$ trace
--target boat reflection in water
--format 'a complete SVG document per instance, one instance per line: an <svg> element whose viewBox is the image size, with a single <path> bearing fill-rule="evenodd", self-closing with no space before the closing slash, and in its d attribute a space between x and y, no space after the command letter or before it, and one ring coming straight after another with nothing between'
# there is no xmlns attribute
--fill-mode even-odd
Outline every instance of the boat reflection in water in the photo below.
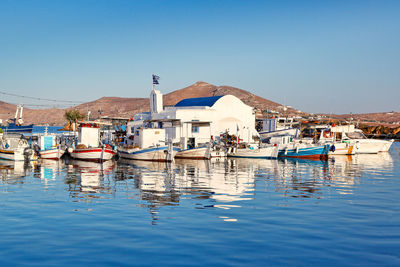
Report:
<svg viewBox="0 0 400 267"><path fill-rule="evenodd" d="M101 163L67 159L64 161L40 160L35 168L35 163L0 160L0 182L4 184L13 183L24 183L24 177L31 175L44 181L47 191L57 178L62 176L73 201L91 201L95 199L108 198L112 195L134 200L136 204L149 210L154 224L157 220L161 206L170 207L182 205L186 199L197 200L194 209L204 209L213 208L226 209L239 208L256 199L257 194L268 194L279 196L284 202L289 198L311 198L315 199L332 197L332 192L336 194L352 194L359 182L371 172L393 172L394 165L393 160L389 153L381 153L373 155L336 156L327 161L296 159L282 159L276 160L235 158L231 159L191 160L181 159L171 163L120 159L117 163L113 161L108 161ZM222 218L226 220L236 220L233 218Z"/></svg>
<svg viewBox="0 0 400 267"><path fill-rule="evenodd" d="M68 169L68 174L67 172L66 182L69 186L69 190L73 198L77 198L79 202L79 200L89 201L91 199L95 199L104 197L104 195L111 194L113 193L112 183L109 179L105 180L104 178L113 173L116 164L113 160L102 162L103 163L78 160L69 160L66 162Z"/></svg>
<svg viewBox="0 0 400 267"><path fill-rule="evenodd" d="M3 183L18 183L19 180L22 184L22 178L31 174L34 167L34 162L15 161L5 160L0 160L0 179L1 179Z"/></svg>
<svg viewBox="0 0 400 267"><path fill-rule="evenodd" d="M389 169L393 167L393 161L388 153L382 153L375 155L336 156L328 161L288 158L276 160L235 158L216 161L179 159L172 163L125 160L118 161L118 170L114 179L120 181L133 180L134 189L138 190L137 194L131 196L145 202L140 206L149 208L154 224L157 219L159 208L163 206L176 206L184 199L189 198L209 201L198 201L205 204L196 206L197 209L210 208L218 208L227 209L241 207L241 201L255 199L256 181L265 183L264 191L280 194L285 197L304 198L323 198L326 190L334 190L339 194L351 194L353 189L364 172L376 169ZM226 220L236 220L230 218Z"/></svg>
<svg viewBox="0 0 400 267"><path fill-rule="evenodd" d="M141 206L149 208L154 224L157 219L158 210L162 206L177 206L182 199L188 198L203 200L209 200L206 205L199 205L195 207L198 209L211 208L215 207L217 208L228 209L234 207L241 207L237 204L228 204L230 202L254 199L254 172L252 168L239 167L235 164L236 160L222 161L194 160L179 159L172 163L155 162L124 160L118 161L117 180L133 179L135 188L139 189L138 199L147 202ZM232 218L225 219L233 220Z"/></svg>
<svg viewBox="0 0 400 267"><path fill-rule="evenodd" d="M40 170L40 178L46 181L51 180L56 180L56 177L59 176L62 170L65 165L63 161L59 160L44 159L40 159L38 162L38 167Z"/></svg>

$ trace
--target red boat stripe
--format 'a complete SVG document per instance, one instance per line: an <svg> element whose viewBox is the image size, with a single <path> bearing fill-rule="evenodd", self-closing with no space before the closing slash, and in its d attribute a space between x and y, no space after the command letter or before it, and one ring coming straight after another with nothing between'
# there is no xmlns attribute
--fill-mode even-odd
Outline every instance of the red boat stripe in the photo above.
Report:
<svg viewBox="0 0 400 267"><path fill-rule="evenodd" d="M97 152L102 152L102 149L87 149L85 150L74 150L73 153L82 153ZM107 149L105 149L104 152L108 153L115 154L115 152L111 150Z"/></svg>

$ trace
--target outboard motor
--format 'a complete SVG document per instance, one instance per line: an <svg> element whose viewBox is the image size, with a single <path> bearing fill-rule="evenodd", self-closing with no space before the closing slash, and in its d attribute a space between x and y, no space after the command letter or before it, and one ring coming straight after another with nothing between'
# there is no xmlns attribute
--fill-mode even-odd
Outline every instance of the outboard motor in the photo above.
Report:
<svg viewBox="0 0 400 267"><path fill-rule="evenodd" d="M27 146L24 150L24 154L25 160L30 160L34 152L33 149L32 149L28 147Z"/></svg>
<svg viewBox="0 0 400 267"><path fill-rule="evenodd" d="M34 151L38 156L39 154L41 149L39 145L35 143L32 145L33 152Z"/></svg>

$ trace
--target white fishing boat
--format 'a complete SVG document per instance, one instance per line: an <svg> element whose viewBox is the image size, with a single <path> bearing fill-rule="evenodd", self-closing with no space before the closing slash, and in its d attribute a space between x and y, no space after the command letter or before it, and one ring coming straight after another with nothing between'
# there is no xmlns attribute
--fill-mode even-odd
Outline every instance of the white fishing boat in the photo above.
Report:
<svg viewBox="0 0 400 267"><path fill-rule="evenodd" d="M100 162L109 160L113 158L116 153L113 148L109 145L100 143L100 127L98 122L93 122L89 121L80 123L79 127L78 140L78 144L73 148L68 149L71 157L75 159L93 161L98 161Z"/></svg>
<svg viewBox="0 0 400 267"><path fill-rule="evenodd" d="M267 159L276 158L278 157L279 149L279 145L271 145L262 147L257 145L249 145L244 148L232 147L228 148L227 156L229 157L242 158L263 158Z"/></svg>
<svg viewBox="0 0 400 267"><path fill-rule="evenodd" d="M336 131L339 129L335 126L331 127L327 126L328 127L322 130L321 129L320 136L318 142L318 144L330 144L330 148L329 155L353 155L357 153L358 151L358 146L354 143L344 140L337 140L336 137Z"/></svg>
<svg viewBox="0 0 400 267"><path fill-rule="evenodd" d="M209 146L202 146L204 147L199 147L182 150L178 151L175 157L175 158L188 159L210 159L211 157L211 147Z"/></svg>
<svg viewBox="0 0 400 267"><path fill-rule="evenodd" d="M153 128L144 128L144 124L137 124L136 126L128 123L127 130L127 135L124 144L117 147L118 155L122 158L137 160L158 161L172 161L179 150L179 148L173 146L171 141L165 141L165 129Z"/></svg>
<svg viewBox="0 0 400 267"><path fill-rule="evenodd" d="M22 135L18 134L2 134L0 137L0 157L1 159L17 161L31 160L35 160L34 151L30 147L26 139Z"/></svg>
<svg viewBox="0 0 400 267"><path fill-rule="evenodd" d="M64 154L65 152L65 148L63 148L58 140L60 140L60 138L58 138L56 134L48 134L46 126L44 135L42 135L38 136L38 145L37 152L42 159L52 159L57 160L61 158Z"/></svg>
<svg viewBox="0 0 400 267"><path fill-rule="evenodd" d="M59 147L55 147L57 148L54 148L43 150L39 152L40 158L45 159L54 159L58 160L59 159L64 155L65 151Z"/></svg>
<svg viewBox="0 0 400 267"><path fill-rule="evenodd" d="M182 123L182 128L187 130L183 131L183 135L180 139L180 149L176 154L175 158L186 159L210 159L212 150L211 143L212 140L209 138L202 138L196 135L198 132L207 131L209 132L210 122L191 121L187 121ZM187 129L197 128L194 132Z"/></svg>

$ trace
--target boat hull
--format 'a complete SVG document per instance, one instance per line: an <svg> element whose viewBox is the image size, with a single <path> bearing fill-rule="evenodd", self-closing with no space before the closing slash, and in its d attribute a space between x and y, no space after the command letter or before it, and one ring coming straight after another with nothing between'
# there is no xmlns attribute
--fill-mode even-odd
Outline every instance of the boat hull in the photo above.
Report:
<svg viewBox="0 0 400 267"><path fill-rule="evenodd" d="M179 149L174 147L172 150L172 157L168 157L167 153L168 149L168 146L159 146L161 147L147 148L143 149L139 148L134 148L118 147L117 152L118 150L118 155L122 158L136 160L154 161L158 161L162 162L169 161L174 158Z"/></svg>
<svg viewBox="0 0 400 267"><path fill-rule="evenodd" d="M182 150L181 150L176 153L175 158L186 159L210 159L211 155L210 154L210 149L207 147L200 147L198 148Z"/></svg>
<svg viewBox="0 0 400 267"><path fill-rule="evenodd" d="M352 155L356 154L357 149L353 144L347 143L335 143L333 144L334 148L334 151L332 151L332 144L329 153L329 155Z"/></svg>
<svg viewBox="0 0 400 267"><path fill-rule="evenodd" d="M0 126L0 127L4 132L11 133L31 133L33 129L34 124L29 125L17 126L13 124L11 124L7 126Z"/></svg>
<svg viewBox="0 0 400 267"><path fill-rule="evenodd" d="M93 161L97 161L101 162L104 161L111 160L116 153L115 152L115 151L110 148L106 148L99 147L95 148L90 148L74 149L70 154L72 158L82 160Z"/></svg>
<svg viewBox="0 0 400 267"><path fill-rule="evenodd" d="M328 145L317 146L305 147L294 148L288 149L289 148L281 149L279 152L278 156L280 157L295 158L314 159L327 160L329 151L330 145L326 144Z"/></svg>
<svg viewBox="0 0 400 267"><path fill-rule="evenodd" d="M279 146L272 146L270 147L259 148L253 149L249 149L247 148L243 149L239 149L233 148L232 152L228 152L227 156L229 157L240 158L266 158L264 159L277 158L278 156L279 150Z"/></svg>
<svg viewBox="0 0 400 267"><path fill-rule="evenodd" d="M387 152L390 148L393 142L393 140L387 140L367 139L361 139L356 141L355 140L355 145L357 148L357 154L375 154L379 152Z"/></svg>
<svg viewBox="0 0 400 267"><path fill-rule="evenodd" d="M0 152L0 158L2 159L16 161L23 161L25 160L25 156L24 155L23 150L17 150L5 149L1 149Z"/></svg>
<svg viewBox="0 0 400 267"><path fill-rule="evenodd" d="M43 150L39 152L41 158L44 159L53 159L57 160L61 158L64 155L65 151L60 149L61 148L55 148L53 149Z"/></svg>
<svg viewBox="0 0 400 267"><path fill-rule="evenodd" d="M16 149L0 149L0 159L2 159L16 161L33 160L33 151L28 151L31 153L25 153L27 152L25 148L20 148Z"/></svg>

